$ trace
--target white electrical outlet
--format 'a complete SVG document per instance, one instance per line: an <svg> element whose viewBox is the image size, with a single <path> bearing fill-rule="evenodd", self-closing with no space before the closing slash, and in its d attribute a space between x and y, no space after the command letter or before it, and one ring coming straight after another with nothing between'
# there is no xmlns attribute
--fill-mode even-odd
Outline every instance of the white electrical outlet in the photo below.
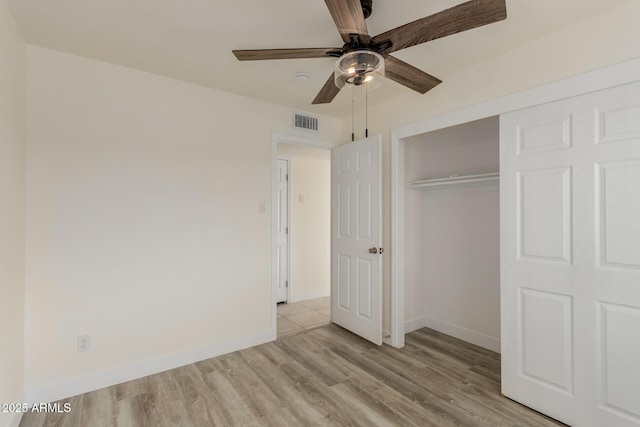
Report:
<svg viewBox="0 0 640 427"><path fill-rule="evenodd" d="M90 336L91 335L87 334L86 335L82 335L77 337L77 350L78 352L82 352L90 350L91 346Z"/></svg>

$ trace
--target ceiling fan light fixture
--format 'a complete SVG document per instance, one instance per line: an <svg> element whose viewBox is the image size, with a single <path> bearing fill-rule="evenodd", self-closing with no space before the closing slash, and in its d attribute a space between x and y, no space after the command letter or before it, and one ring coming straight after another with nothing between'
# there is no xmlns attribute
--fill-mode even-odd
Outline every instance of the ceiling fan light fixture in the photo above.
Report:
<svg viewBox="0 0 640 427"><path fill-rule="evenodd" d="M378 87L383 84L385 73L385 62L383 57L372 50L356 50L346 53L337 60L335 64L335 84L338 88L358 86L366 83L368 89L373 89Z"/></svg>

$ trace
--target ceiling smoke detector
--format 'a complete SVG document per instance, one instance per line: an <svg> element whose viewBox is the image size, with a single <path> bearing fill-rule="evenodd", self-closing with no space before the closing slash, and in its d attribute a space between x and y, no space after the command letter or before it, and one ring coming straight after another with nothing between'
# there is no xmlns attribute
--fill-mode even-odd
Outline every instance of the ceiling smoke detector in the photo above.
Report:
<svg viewBox="0 0 640 427"><path fill-rule="evenodd" d="M295 83L302 84L307 82L310 80L310 76L308 73L302 72L298 72L293 75L293 79Z"/></svg>

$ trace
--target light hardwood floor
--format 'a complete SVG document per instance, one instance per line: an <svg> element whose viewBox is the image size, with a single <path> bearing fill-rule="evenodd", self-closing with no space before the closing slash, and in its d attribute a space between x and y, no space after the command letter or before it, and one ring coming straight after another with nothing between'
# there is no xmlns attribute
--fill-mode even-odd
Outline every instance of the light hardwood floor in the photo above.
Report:
<svg viewBox="0 0 640 427"><path fill-rule="evenodd" d="M72 410L69 414L25 414L20 426L342 426L555 426L561 424L500 396L499 355L425 328L407 335L404 349L374 345L332 324L281 338L276 341L64 400L71 404Z"/></svg>

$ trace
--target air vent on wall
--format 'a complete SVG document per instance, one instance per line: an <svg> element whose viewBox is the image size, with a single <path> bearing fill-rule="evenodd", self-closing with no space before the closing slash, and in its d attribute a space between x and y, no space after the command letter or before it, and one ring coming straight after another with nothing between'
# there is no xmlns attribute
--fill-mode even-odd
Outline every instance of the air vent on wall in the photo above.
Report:
<svg viewBox="0 0 640 427"><path fill-rule="evenodd" d="M294 128L299 129L316 132L318 131L318 118L311 116L299 113L294 113Z"/></svg>

